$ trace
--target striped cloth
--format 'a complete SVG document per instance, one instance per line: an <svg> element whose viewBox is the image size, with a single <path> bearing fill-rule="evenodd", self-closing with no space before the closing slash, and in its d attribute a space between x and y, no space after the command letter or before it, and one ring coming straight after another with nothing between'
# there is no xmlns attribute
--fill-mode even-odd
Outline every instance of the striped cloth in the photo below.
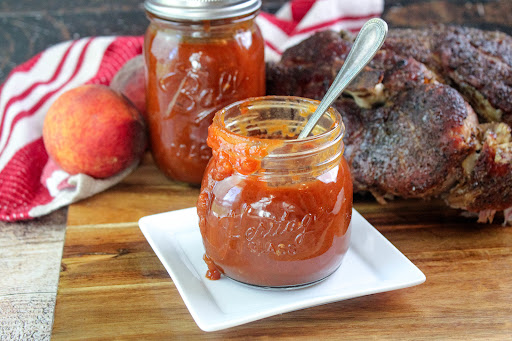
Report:
<svg viewBox="0 0 512 341"><path fill-rule="evenodd" d="M108 85L118 70L130 59L142 52L143 37L92 37L63 43L50 47L14 69L0 88L0 221L12 221L30 219L43 215L104 190L119 182L136 167L136 162L123 172L106 179L98 180L84 174L70 175L58 167L47 155L42 138L42 127L45 114L52 103L63 92L83 84L101 84ZM383 9L383 0L362 0L355 2L341 0L293 0L284 5L275 16L263 12L256 18L266 42L265 57L267 61L278 60L281 53L287 48L319 30L329 29L357 31L369 18L380 16Z"/></svg>
<svg viewBox="0 0 512 341"><path fill-rule="evenodd" d="M274 16L263 12L257 17L257 22L264 36L266 45L264 58L268 61L277 61L284 50L298 43L317 31L328 29L339 31L344 30L356 33L368 19L381 16L384 5L384 0L361 0L357 1L341 0L297 0L286 3Z"/></svg>

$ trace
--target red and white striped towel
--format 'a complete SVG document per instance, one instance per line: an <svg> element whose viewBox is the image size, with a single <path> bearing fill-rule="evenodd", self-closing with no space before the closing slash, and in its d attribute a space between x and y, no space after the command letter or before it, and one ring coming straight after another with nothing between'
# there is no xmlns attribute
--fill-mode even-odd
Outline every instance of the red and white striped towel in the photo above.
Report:
<svg viewBox="0 0 512 341"><path fill-rule="evenodd" d="M47 155L42 138L42 128L44 117L49 107L60 94L81 84L109 84L115 74L125 62L142 52L143 37L94 37L60 43L47 49L13 70L0 88L0 220L5 221L23 220L38 217L104 190L119 182L136 167L137 162L121 173L107 179L98 180L84 174L70 175L59 168ZM357 31L369 18L380 16L383 9L383 0L361 0L355 3L342 0L291 0L275 15L261 13L257 20L266 41L266 60L277 60L283 50L319 30L329 29Z"/></svg>
<svg viewBox="0 0 512 341"><path fill-rule="evenodd" d="M384 0L361 0L357 1L339 0L296 0L286 3L274 16L263 12L257 17L257 22L262 32L266 42L265 57L266 61L277 61L284 50L289 47L295 45L315 32L326 29L350 31L354 33L359 31L365 22L370 19L381 15L384 7Z"/></svg>

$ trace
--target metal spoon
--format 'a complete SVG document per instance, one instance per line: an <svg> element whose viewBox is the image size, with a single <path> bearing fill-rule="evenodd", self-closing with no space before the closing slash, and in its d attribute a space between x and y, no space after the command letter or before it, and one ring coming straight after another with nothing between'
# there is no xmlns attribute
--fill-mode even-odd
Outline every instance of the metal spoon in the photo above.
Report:
<svg viewBox="0 0 512 341"><path fill-rule="evenodd" d="M378 18L373 18L366 22L360 31L341 69L330 87L315 111L299 135L298 140L307 137L311 132L320 118L324 113L340 95L350 83L371 60L382 45L386 37L388 29L386 22Z"/></svg>

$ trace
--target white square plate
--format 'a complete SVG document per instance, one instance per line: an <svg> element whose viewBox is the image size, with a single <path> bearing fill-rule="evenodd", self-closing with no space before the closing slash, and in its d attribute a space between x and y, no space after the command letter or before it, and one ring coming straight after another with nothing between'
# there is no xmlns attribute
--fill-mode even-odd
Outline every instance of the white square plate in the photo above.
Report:
<svg viewBox="0 0 512 341"><path fill-rule="evenodd" d="M139 225L144 235L170 275L197 325L204 331L215 331L243 324L278 314L361 296L413 286L425 282L426 276L357 212L353 210L350 248L338 270L322 282L302 289L286 290L264 290L240 284L225 277L215 281L205 278L207 267L203 260L204 249L198 225L198 220L195 207L143 217L139 221Z"/></svg>

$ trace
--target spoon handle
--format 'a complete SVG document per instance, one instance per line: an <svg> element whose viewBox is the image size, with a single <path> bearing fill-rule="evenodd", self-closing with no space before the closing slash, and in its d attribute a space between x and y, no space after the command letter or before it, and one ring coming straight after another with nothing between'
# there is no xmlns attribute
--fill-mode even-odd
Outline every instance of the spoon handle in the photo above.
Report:
<svg viewBox="0 0 512 341"><path fill-rule="evenodd" d="M378 18L373 18L366 22L360 31L341 69L319 105L299 135L298 139L304 138L309 135L320 118L345 89L349 84L372 59L375 55L382 45L386 37L388 29L386 22Z"/></svg>

